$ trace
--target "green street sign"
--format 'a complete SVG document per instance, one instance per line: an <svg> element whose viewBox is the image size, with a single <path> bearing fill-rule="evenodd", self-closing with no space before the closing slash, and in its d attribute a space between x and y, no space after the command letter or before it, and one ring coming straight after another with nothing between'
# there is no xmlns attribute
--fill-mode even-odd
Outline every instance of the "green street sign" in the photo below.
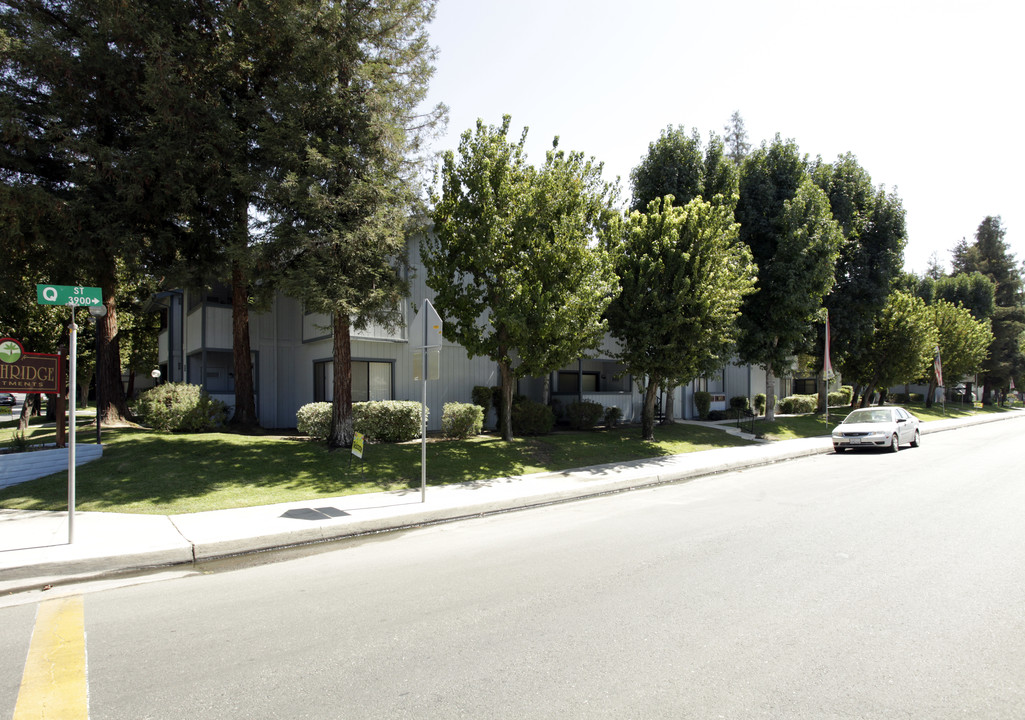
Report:
<svg viewBox="0 0 1025 720"><path fill-rule="evenodd" d="M93 306L102 304L102 293L101 288L37 284L37 302L41 305L52 305Z"/></svg>

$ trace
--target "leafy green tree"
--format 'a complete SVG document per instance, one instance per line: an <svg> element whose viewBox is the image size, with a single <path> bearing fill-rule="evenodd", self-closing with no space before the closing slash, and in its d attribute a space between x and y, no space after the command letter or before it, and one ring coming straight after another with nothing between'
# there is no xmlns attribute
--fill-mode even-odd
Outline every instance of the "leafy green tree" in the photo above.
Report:
<svg viewBox="0 0 1025 720"><path fill-rule="evenodd" d="M936 330L937 343L940 350L943 373L947 382L957 382L960 377L982 371L993 337L990 320L986 318L980 319L975 318L969 309L941 299L936 301L931 307L932 317ZM930 364L928 376L929 382L926 404L931 407L937 384L934 368Z"/></svg>
<svg viewBox="0 0 1025 720"><path fill-rule="evenodd" d="M913 381L926 375L928 364L932 361L934 349L937 343L937 332L933 317L933 312L922 299L898 291L891 294L886 305L877 321L870 351L857 379L866 386L861 402L862 407L867 406L873 389Z"/></svg>
<svg viewBox="0 0 1025 720"><path fill-rule="evenodd" d="M600 345L608 326L602 316L617 289L608 254L593 242L613 219L614 188L601 180L601 166L579 153L566 153L553 146L541 168L530 166L524 152L526 128L517 143L508 139L511 118L505 116L500 127L487 126L479 119L475 131L463 132L457 153L445 152L441 169L441 188L432 195L434 228L421 243L421 256L427 272L427 285L437 293L435 305L444 319L444 337L463 346L471 356L487 356L499 365L502 398L500 423L504 440L512 440L511 410L515 378L544 375Z"/></svg>
<svg viewBox="0 0 1025 720"><path fill-rule="evenodd" d="M727 363L739 334L736 322L744 296L752 292L756 270L747 247L737 240L738 230L729 207L695 198L683 207L674 207L672 195L662 200L652 200L645 213L633 212L626 220L621 234L610 239L609 244L622 292L611 304L607 313L612 335L619 339L622 347L619 357L630 373L643 379L642 438L654 440L654 406L658 387L682 385Z"/></svg>
<svg viewBox="0 0 1025 720"><path fill-rule="evenodd" d="M688 135L683 127L665 128L657 140L649 144L648 152L631 174L633 186L633 211L646 212L652 201L660 201L671 195L676 206L683 207L696 197L701 197L710 202L726 205L732 212L736 205L738 189L738 174L736 166L726 157L722 139L712 135L705 149L696 130ZM663 423L670 425L673 421L674 385L666 384L667 401Z"/></svg>
<svg viewBox="0 0 1025 720"><path fill-rule="evenodd" d="M631 209L644 213L653 200L660 200L667 195L672 195L677 206L682 207L699 195L710 202L723 202L734 208L738 189L738 176L736 168L727 158L722 140L713 134L705 148L696 129L688 134L682 126L665 128L657 140L649 144L647 153L631 172L633 195Z"/></svg>
<svg viewBox="0 0 1025 720"><path fill-rule="evenodd" d="M849 153L840 157L831 165L820 163L813 170L814 182L828 194L832 216L840 225L843 235L835 270L835 284L825 301L832 329L831 354L833 365L845 375L853 376L869 351L875 321L886 302L903 264L903 250L907 239L904 210L898 197L873 187L870 175L859 164L854 156Z"/></svg>
<svg viewBox="0 0 1025 720"><path fill-rule="evenodd" d="M1025 307L1023 303L1023 279L1022 272L1004 239L1006 234L999 216L988 216L979 224L974 243L970 244L962 240L955 249L952 263L956 275L978 272L993 281L995 308L992 315L992 329L994 337L990 350L984 381L983 402L991 403L995 391L1008 387L1010 379L1025 370L1025 357L1019 351L1019 337L1025 329Z"/></svg>
<svg viewBox="0 0 1025 720"><path fill-rule="evenodd" d="M953 276L943 276L935 280L934 289L934 298L943 300L954 305L961 305L970 311L973 317L980 320L991 318L995 310L995 284L988 278L977 270L969 273L963 273Z"/></svg>
<svg viewBox="0 0 1025 720"><path fill-rule="evenodd" d="M736 218L740 225L740 239L749 246L758 267L757 292L746 297L739 323L742 333L738 347L740 358L746 362L762 365L766 371L766 419L774 420L775 380L777 371L788 367L791 359L808 346L814 337L813 323L821 308L823 298L833 285L835 263L842 239L840 228L831 215L828 197L809 179L803 159L793 141L783 142L778 135L771 145L764 144L746 159L742 168Z"/></svg>

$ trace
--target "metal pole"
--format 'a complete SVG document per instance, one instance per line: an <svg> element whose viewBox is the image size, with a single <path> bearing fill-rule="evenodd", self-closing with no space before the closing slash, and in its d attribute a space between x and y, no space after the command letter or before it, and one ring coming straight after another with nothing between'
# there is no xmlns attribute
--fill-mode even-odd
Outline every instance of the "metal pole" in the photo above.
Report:
<svg viewBox="0 0 1025 720"><path fill-rule="evenodd" d="M75 309L72 305L71 310L70 338L69 393L70 407L69 411L68 472L68 543L72 545L74 536L75 491L76 445L76 399L77 385L76 381L77 365L77 328L75 316Z"/></svg>
<svg viewBox="0 0 1025 720"><path fill-rule="evenodd" d="M423 371L422 388L421 431L422 444L421 461L422 475L421 482L421 502L426 503L426 408L427 398L426 357L426 347L423 352Z"/></svg>
<svg viewBox="0 0 1025 720"><path fill-rule="evenodd" d="M101 445L101 414L100 351L101 344L100 339L100 317L96 317L96 344L95 367L96 393L96 443Z"/></svg>

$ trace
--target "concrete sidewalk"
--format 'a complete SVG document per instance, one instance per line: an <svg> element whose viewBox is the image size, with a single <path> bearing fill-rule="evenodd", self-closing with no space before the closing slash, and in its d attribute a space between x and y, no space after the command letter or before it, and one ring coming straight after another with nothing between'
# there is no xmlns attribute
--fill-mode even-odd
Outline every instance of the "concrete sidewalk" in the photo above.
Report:
<svg viewBox="0 0 1025 720"><path fill-rule="evenodd" d="M67 512L0 510L0 595L153 567L180 565L218 557L335 539L548 504L748 468L833 451L828 436L729 448L571 470L427 488L425 503L419 489L339 497L300 502L169 516L76 512L74 542L68 545ZM922 425L923 435L986 422L1025 417L1025 412L930 422Z"/></svg>

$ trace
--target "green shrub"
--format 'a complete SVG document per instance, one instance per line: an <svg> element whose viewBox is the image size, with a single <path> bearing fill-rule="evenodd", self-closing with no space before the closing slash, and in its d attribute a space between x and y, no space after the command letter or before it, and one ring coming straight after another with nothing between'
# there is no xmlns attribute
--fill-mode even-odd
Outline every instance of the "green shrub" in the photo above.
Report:
<svg viewBox="0 0 1025 720"><path fill-rule="evenodd" d="M483 426L484 409L479 404L471 404L451 402L444 404L443 410L442 427L443 433L446 437L455 438L464 438L480 434Z"/></svg>
<svg viewBox="0 0 1025 720"><path fill-rule="evenodd" d="M355 431L363 433L368 440L380 442L402 442L419 438L421 427L421 403L414 401L371 401L353 404L353 422Z"/></svg>
<svg viewBox="0 0 1025 720"><path fill-rule="evenodd" d="M297 410L297 431L317 440L325 440L330 433L332 417L332 402L317 402L304 405Z"/></svg>
<svg viewBox="0 0 1025 720"><path fill-rule="evenodd" d="M710 421L721 421L727 419L729 417L726 411L718 410L708 412L707 419Z"/></svg>
<svg viewBox="0 0 1025 720"><path fill-rule="evenodd" d="M614 406L607 406L604 411L604 424L608 429L612 429L621 421L623 414L621 408Z"/></svg>
<svg viewBox="0 0 1025 720"><path fill-rule="evenodd" d="M708 419L711 402L711 394L705 391L698 391L694 393L694 403L700 419Z"/></svg>
<svg viewBox="0 0 1025 720"><path fill-rule="evenodd" d="M851 404L853 393L853 388L850 386L843 386L837 391L829 392L827 401L830 406L848 406Z"/></svg>
<svg viewBox="0 0 1025 720"><path fill-rule="evenodd" d="M184 383L164 383L148 390L139 395L132 408L133 412L141 418L144 424L156 430L168 432L208 432L220 428L227 421L228 409L224 402L212 399L201 386Z"/></svg>
<svg viewBox="0 0 1025 720"><path fill-rule="evenodd" d="M756 414L761 415L765 414L767 399L765 393L759 393L755 395L754 402L754 406Z"/></svg>
<svg viewBox="0 0 1025 720"><path fill-rule="evenodd" d="M481 407L485 417L492 406L493 388L486 386L474 386L471 392L472 403Z"/></svg>
<svg viewBox="0 0 1025 720"><path fill-rule="evenodd" d="M746 396L735 396L730 398L730 409L736 411L737 414L741 414L750 409L750 399Z"/></svg>
<svg viewBox="0 0 1025 720"><path fill-rule="evenodd" d="M782 399L779 403L779 412L782 414L801 414L814 413L818 407L818 395L792 395Z"/></svg>
<svg viewBox="0 0 1025 720"><path fill-rule="evenodd" d="M573 429L582 430L590 430L595 428L604 415L604 407L599 403L592 401L574 401L567 406L566 415L570 425Z"/></svg>
<svg viewBox="0 0 1025 720"><path fill-rule="evenodd" d="M541 435L548 434L554 425L555 420L553 411L549 406L526 399L522 399L513 404L511 412L513 434L518 436L531 435Z"/></svg>

